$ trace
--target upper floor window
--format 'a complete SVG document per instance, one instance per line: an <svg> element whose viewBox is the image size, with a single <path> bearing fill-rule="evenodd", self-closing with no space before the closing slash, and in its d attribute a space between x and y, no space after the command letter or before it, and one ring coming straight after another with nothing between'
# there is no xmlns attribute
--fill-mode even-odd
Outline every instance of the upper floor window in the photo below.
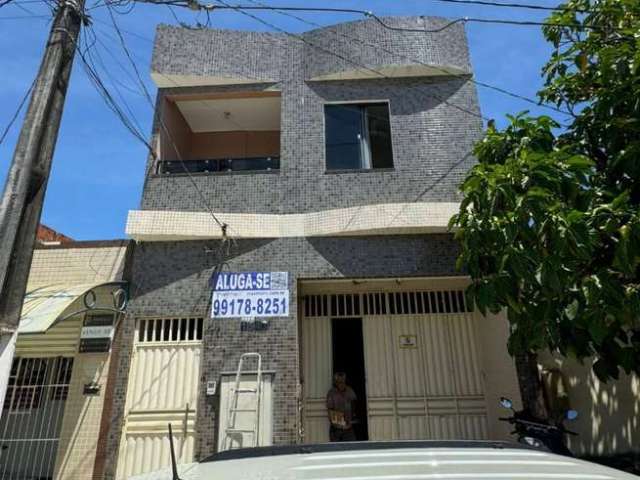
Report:
<svg viewBox="0 0 640 480"><path fill-rule="evenodd" d="M372 103L350 104L335 104L325 105L325 126L326 164L327 170L351 170L389 168L393 168L393 161L388 103Z"/></svg>

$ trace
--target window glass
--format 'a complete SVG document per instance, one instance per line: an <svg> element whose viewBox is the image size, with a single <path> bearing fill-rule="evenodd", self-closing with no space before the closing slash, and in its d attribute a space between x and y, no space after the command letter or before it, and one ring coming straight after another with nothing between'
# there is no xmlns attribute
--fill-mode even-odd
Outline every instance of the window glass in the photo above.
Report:
<svg viewBox="0 0 640 480"><path fill-rule="evenodd" d="M393 166L389 113L388 103L370 103L368 104L353 104L325 105L325 124L326 166L328 170L336 170L390 168Z"/></svg>
<svg viewBox="0 0 640 480"><path fill-rule="evenodd" d="M338 169L361 169L361 139L363 131L362 126L362 115L361 108L357 105L325 105L326 131L326 155L327 169L331 170Z"/></svg>

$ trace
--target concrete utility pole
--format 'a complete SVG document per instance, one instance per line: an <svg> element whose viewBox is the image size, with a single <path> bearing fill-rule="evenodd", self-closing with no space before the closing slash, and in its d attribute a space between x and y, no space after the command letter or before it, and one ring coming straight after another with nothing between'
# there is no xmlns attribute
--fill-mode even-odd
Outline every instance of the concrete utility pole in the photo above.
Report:
<svg viewBox="0 0 640 480"><path fill-rule="evenodd" d="M18 326L30 268L37 229L39 223L60 123L79 33L83 18L84 0L60 0L58 6L25 118L8 174L0 206L0 406L3 404L15 348Z"/></svg>

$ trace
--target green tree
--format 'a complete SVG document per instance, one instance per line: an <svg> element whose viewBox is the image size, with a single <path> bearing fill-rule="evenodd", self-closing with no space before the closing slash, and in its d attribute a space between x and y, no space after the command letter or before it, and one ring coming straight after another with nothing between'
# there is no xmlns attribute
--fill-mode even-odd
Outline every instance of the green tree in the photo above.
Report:
<svg viewBox="0 0 640 480"><path fill-rule="evenodd" d="M459 213L450 221L463 250L458 265L467 269L473 281L467 293L481 312L506 310L510 326L509 350L515 358L524 407L541 418L547 417L536 367L536 352L546 349L580 360L595 358L593 369L600 379L618 378L619 371L640 373L640 0L575 0L565 3L549 17L542 33L555 49L543 71L545 85L539 93L540 101L569 112L569 125L561 125L549 117L530 117L526 112L510 117L508 126L501 130L490 123L483 139L473 149L478 161L461 186L464 197Z"/></svg>

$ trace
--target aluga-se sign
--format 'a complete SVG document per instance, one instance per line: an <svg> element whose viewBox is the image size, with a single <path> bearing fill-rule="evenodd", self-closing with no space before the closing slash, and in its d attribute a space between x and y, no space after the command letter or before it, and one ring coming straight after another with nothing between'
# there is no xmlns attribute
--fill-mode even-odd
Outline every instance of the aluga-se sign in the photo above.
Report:
<svg viewBox="0 0 640 480"><path fill-rule="evenodd" d="M289 303L288 272L223 272L213 276L212 281L213 290L211 316L213 318L264 317L289 316Z"/></svg>

